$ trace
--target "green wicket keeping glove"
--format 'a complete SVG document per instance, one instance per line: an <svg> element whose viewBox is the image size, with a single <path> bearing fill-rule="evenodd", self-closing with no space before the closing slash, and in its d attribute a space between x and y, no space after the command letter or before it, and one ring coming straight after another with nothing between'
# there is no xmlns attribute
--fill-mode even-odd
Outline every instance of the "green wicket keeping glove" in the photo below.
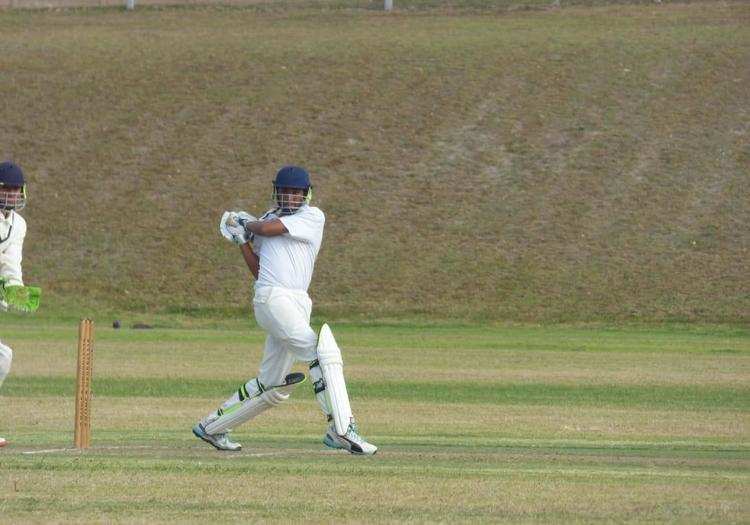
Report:
<svg viewBox="0 0 750 525"><path fill-rule="evenodd" d="M29 286L7 285L2 281L0 281L0 306L3 302L9 308L27 312L33 312L37 310L40 304L41 292L41 288Z"/></svg>

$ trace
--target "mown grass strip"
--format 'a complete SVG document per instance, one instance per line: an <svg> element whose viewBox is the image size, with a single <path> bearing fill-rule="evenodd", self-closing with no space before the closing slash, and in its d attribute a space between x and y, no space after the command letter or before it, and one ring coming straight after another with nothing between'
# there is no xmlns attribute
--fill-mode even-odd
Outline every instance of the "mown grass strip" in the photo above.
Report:
<svg viewBox="0 0 750 525"><path fill-rule="evenodd" d="M750 460L750 443L733 441L721 437L711 438L702 437L677 439L659 436L650 436L646 439L626 439L508 438L501 433L480 429L472 433L460 430L453 433L422 432L401 427L395 432L369 427L366 435L392 454L415 455L430 454L433 462L436 457L462 455L487 457L494 454L570 454L580 456L616 456L620 458L634 456L651 458L745 460ZM130 455L150 455L156 451L164 457L174 454L183 455L185 447L195 446L195 438L190 430L193 421L178 428L153 428L139 429L129 428L125 432L121 428L96 425L95 449L98 454L120 454L119 448L125 447ZM236 434L239 441L244 442L255 452L260 447L265 450L287 450L307 447L312 443L320 445L322 432L296 429L293 435L288 433L288 427L253 426L239 429ZM38 449L65 448L72 445L72 431L42 430L35 428L28 430L15 430L12 435L15 443ZM4 453L4 461L22 450L8 447ZM115 451L104 450L100 447L115 447ZM169 448L171 454L165 454L163 447Z"/></svg>
<svg viewBox="0 0 750 525"><path fill-rule="evenodd" d="M481 384L463 383L351 381L349 389L353 398L434 403L469 403L503 405L530 405L573 406L707 410L712 409L737 410L747 412L750 407L750 388L705 386L675 386L571 385L528 383L519 384L497 383ZM213 379L146 378L103 378L94 378L93 387L95 396L110 397L155 397L220 398L238 387L236 381ZM3 395L17 397L52 396L56 395L73 396L75 379L55 376L11 376L3 390Z"/></svg>
<svg viewBox="0 0 750 525"><path fill-rule="evenodd" d="M135 458L115 459L110 456L82 457L75 451L67 455L49 455L45 457L14 457L8 467L18 471L72 472L94 472L112 469L121 474L128 472L178 473L182 475L199 475L209 470L217 475L262 474L271 468L276 476L294 476L301 472L314 471L318 476L334 475L340 477L388 477L396 475L406 478L416 478L425 473L424 458L405 459L400 457L390 461L379 459L370 463L352 464L347 456L327 454L311 455L299 451L275 456L239 456L230 461L216 459L207 453L197 461L167 458ZM686 479L729 482L748 481L750 475L745 468L729 472L719 467L661 466L657 469L631 464L620 465L603 462L595 464L575 464L575 458L568 458L551 465L548 458L526 457L505 463L498 457L491 462L446 460L429 466L431 476L437 478L493 478L543 475L565 478L588 477L631 479L633 483L642 483L644 478Z"/></svg>
<svg viewBox="0 0 750 525"><path fill-rule="evenodd" d="M741 327L723 326L675 326L627 327L596 326L582 327L554 325L548 326L460 326L448 324L414 324L392 325L335 323L333 327L339 344L346 350L357 349L398 350L410 349L433 350L452 350L456 348L501 352L525 350L541 352L610 353L670 353L724 355L750 355L750 330ZM97 325L95 342L100 350L108 351L123 345L139 345L139 349L153 350L161 345L181 343L215 345L233 345L244 348L261 347L267 335L250 321L228 329L191 329L115 330ZM3 326L3 339L12 344L23 342L53 342L61 348L75 349L77 336L76 325L46 324L36 323L31 330L28 325L17 323Z"/></svg>

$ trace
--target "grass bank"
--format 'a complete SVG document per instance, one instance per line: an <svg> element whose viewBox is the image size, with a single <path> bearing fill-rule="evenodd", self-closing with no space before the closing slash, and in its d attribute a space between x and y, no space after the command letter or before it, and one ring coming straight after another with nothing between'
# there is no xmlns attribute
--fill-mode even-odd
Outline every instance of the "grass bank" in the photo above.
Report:
<svg viewBox="0 0 750 525"><path fill-rule="evenodd" d="M273 9L194 7L122 10L0 11L0 96L6 103L0 135L0 153L24 165L30 180L29 228L25 262L27 280L45 288L45 306L58 314L86 309L240 316L251 288L239 254L215 233L220 210L239 207L258 213L267 205L273 173L283 163L303 163L314 175L316 201L328 216L326 235L311 291L319 314L336 318L423 318L560 322L645 320L747 323L750 310L747 155L750 10L746 2L610 3L546 10L496 10L490 2L462 3L471 9L439 9L429 3L388 16L369 10L302 8L292 2Z"/></svg>

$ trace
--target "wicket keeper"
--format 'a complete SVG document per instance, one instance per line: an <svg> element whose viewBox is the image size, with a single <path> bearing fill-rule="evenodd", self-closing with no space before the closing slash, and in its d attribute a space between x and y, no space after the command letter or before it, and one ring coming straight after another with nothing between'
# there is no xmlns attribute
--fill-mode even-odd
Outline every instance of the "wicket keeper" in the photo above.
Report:
<svg viewBox="0 0 750 525"><path fill-rule="evenodd" d="M22 250L27 228L25 220L18 212L26 205L26 186L23 173L19 166L11 162L1 162L0 167L0 286L23 286L22 269ZM0 387L10 370L13 353L10 347L0 342ZM5 311L8 307L7 302L0 295L0 311ZM7 440L0 436L0 447L7 445Z"/></svg>

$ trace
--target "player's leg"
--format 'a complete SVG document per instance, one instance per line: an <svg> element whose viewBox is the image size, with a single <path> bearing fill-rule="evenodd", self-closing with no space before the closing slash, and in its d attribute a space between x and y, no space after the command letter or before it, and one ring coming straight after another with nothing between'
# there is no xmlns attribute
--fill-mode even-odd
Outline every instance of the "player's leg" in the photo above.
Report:
<svg viewBox="0 0 750 525"><path fill-rule="evenodd" d="M273 297L268 311L275 316L275 323L283 327L283 333L279 334L289 350L299 359L309 364L310 374L317 401L330 424L323 442L331 448L343 448L354 454L373 455L378 449L360 436L352 414L343 373L343 362L339 348L327 324L322 326L319 338L310 326L311 302L307 294L290 294Z"/></svg>
<svg viewBox="0 0 750 525"><path fill-rule="evenodd" d="M0 386L2 386L4 380L10 371L13 354L12 349L0 341Z"/></svg>
<svg viewBox="0 0 750 525"><path fill-rule="evenodd" d="M314 359L317 336L309 324L311 307L311 303L307 294L283 289L274 289L273 293L259 300L256 296L255 304L256 319L262 328L282 342L287 350L299 360L308 362Z"/></svg>
<svg viewBox="0 0 750 525"><path fill-rule="evenodd" d="M277 293L265 300L265 308L259 312L256 305L256 317L260 325L270 333L274 333L286 346L290 353L299 360L309 365L311 378L318 402L329 422L333 419L327 400L323 378L317 359L317 350L318 336L310 325L311 309L311 301L306 294Z"/></svg>
<svg viewBox="0 0 750 525"><path fill-rule="evenodd" d="M328 421L339 421L330 426L324 439L324 443L333 448L344 448L355 454L374 454L378 449L360 437L352 415L343 375L342 361L340 351L327 325L321 331L321 341L325 341L322 353L320 343L314 331L310 326L311 304L309 297L305 294L277 290L261 299L263 307L259 308L257 295L255 305L256 319L263 328L278 338L296 358L309 364L317 400Z"/></svg>
<svg viewBox="0 0 750 525"><path fill-rule="evenodd" d="M10 347L0 342L0 387L8 374L10 370L12 359L13 353ZM0 437L0 448L8 444L5 438Z"/></svg>
<svg viewBox="0 0 750 525"><path fill-rule="evenodd" d="M283 343L270 334L267 338L259 373L257 377L251 379L245 383L212 414L216 416L206 425L206 429L210 434L226 432L240 424L250 420L266 410L275 406L287 400L292 387L304 380L304 376L289 374L294 359L283 347Z"/></svg>
<svg viewBox="0 0 750 525"><path fill-rule="evenodd" d="M304 374L289 374L295 355L289 352L288 342L298 323L296 309L285 300L288 295L283 290L273 289L265 289L257 292L254 301L254 309L256 321L268 334L258 376L248 381L215 411L207 416L193 428L193 433L217 448L224 450L239 450L242 446L229 440L228 433L231 429L255 417L266 410L287 400L293 387L304 380Z"/></svg>
<svg viewBox="0 0 750 525"><path fill-rule="evenodd" d="M303 374L289 374L294 358L285 350L283 343L270 334L266 340L260 374L245 383L216 410L199 422L192 430L195 435L221 450L240 450L242 446L230 440L228 434L230 430L254 418L263 412L287 400L292 389L305 379Z"/></svg>
<svg viewBox="0 0 750 525"><path fill-rule="evenodd" d="M331 423L324 438L324 443L331 448L343 448L354 454L371 455L377 453L377 447L368 442L360 436L351 408L343 372L343 359L339 348L328 325L324 324L320 332L317 347L317 359L310 364L310 374L318 400Z"/></svg>

